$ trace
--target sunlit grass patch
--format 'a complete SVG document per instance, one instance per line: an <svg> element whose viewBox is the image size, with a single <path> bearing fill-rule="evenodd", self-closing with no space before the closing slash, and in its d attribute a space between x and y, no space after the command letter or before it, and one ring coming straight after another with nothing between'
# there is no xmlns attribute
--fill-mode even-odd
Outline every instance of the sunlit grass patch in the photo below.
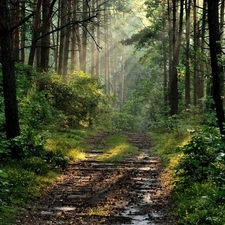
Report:
<svg viewBox="0 0 225 225"><path fill-rule="evenodd" d="M108 216L109 213L103 208L101 207L91 207L84 209L85 210L81 213L84 215L91 216Z"/></svg>
<svg viewBox="0 0 225 225"><path fill-rule="evenodd" d="M35 172L24 169L24 162L22 159L19 164L18 161L13 160L6 164L2 164L1 167L8 175L7 179L8 185L4 188L7 188L7 191L3 193L0 192L0 198L3 202L0 202L0 225L11 225L18 212L24 208L30 201L36 199L40 194L43 189L48 185L54 182L57 176L59 176L59 171L54 171L50 170L43 174L44 175L39 175ZM39 169L42 170L42 168Z"/></svg>
<svg viewBox="0 0 225 225"><path fill-rule="evenodd" d="M79 148L73 149L72 147L71 149L67 149L69 150L64 153L71 159L76 160L85 160L85 151L84 153L83 149Z"/></svg>
<svg viewBox="0 0 225 225"><path fill-rule="evenodd" d="M64 129L66 130L61 130L58 132L53 133L49 139L47 139L46 147L45 145L46 150L54 150L52 151L60 150L66 156L70 158L70 160L84 160L85 158L85 151L89 150L88 149L88 146L86 146L84 141L86 136L90 135L89 132L90 131L82 130Z"/></svg>
<svg viewBox="0 0 225 225"><path fill-rule="evenodd" d="M178 152L177 151L177 147L185 145L190 139L190 135L188 133L179 137L176 136L175 133L171 132L165 133L152 132L151 134L153 141L153 145L151 149L151 151L152 151L160 155L163 159L165 164L171 168L177 165L178 162L180 157Z"/></svg>
<svg viewBox="0 0 225 225"><path fill-rule="evenodd" d="M102 148L103 154L100 155L96 157L97 160L105 162L119 162L123 160L124 158L137 155L139 154L138 148L130 145L126 136L122 135L115 135L109 137L103 141L103 150Z"/></svg>

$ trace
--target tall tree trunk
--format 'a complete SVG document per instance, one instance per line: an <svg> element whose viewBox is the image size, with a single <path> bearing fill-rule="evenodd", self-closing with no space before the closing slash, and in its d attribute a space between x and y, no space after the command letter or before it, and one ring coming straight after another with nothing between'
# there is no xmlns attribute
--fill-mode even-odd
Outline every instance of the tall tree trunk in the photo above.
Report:
<svg viewBox="0 0 225 225"><path fill-rule="evenodd" d="M26 33L27 29L26 27L26 23L24 23L21 28L21 62L24 63L25 63L26 59L25 49ZM25 1L22 1L22 8L21 15L21 19L25 18L26 14L25 7Z"/></svg>
<svg viewBox="0 0 225 225"><path fill-rule="evenodd" d="M47 35L41 39L41 53L40 68L38 68L42 71L48 71L49 67L49 57L50 39L50 35ZM42 5L42 22L43 24L42 35L49 33L50 29L51 21L49 20L50 6L51 0L45 0Z"/></svg>
<svg viewBox="0 0 225 225"><path fill-rule="evenodd" d="M100 4L101 6L101 0L97 0L97 7L98 11L97 22L97 42L100 47L101 43L101 36L100 27L101 13L101 9ZM100 63L101 61L99 49L98 50L96 54L96 74L99 79L100 77L101 65Z"/></svg>
<svg viewBox="0 0 225 225"><path fill-rule="evenodd" d="M35 12L35 16L33 21L32 32L32 38L30 52L29 54L28 65L33 66L34 62L36 48L37 46L37 42L40 35L40 16L42 0L37 0L37 4Z"/></svg>
<svg viewBox="0 0 225 225"><path fill-rule="evenodd" d="M199 45L200 47L199 41L200 33L199 35L198 17L198 0L193 0L193 8L194 26L194 97L194 105L197 105L198 103L198 86L199 68L199 58L198 54L199 50Z"/></svg>
<svg viewBox="0 0 225 225"><path fill-rule="evenodd" d="M20 55L19 57L20 49L20 27L14 29L12 35L13 33L13 39L12 37L13 44L13 48L14 60L17 62L21 61L20 60ZM13 26L17 24L20 19L20 0L12 0L11 9L11 21Z"/></svg>
<svg viewBox="0 0 225 225"><path fill-rule="evenodd" d="M223 43L224 43L224 37L225 37L224 30L225 32L224 28L224 24L225 26L224 22L225 22L224 18L225 14L224 16L225 11L224 13L225 9L225 0L221 0L220 13L220 27L221 39L221 43ZM223 67L223 75L221 77L221 96L223 96L223 106L225 103L224 84L225 76L225 72ZM223 44L222 48L224 49L225 45L224 47L224 44Z"/></svg>
<svg viewBox="0 0 225 225"><path fill-rule="evenodd" d="M95 25L93 22L91 25L91 32L93 37L91 43L91 74L92 76L97 74L95 72L95 67L96 63L95 56L96 55L95 52L95 43L93 39L94 37L95 39ZM92 0L92 13L94 13L95 9L94 11L95 7L95 0Z"/></svg>
<svg viewBox="0 0 225 225"><path fill-rule="evenodd" d="M180 5L179 28L178 25L177 20L177 1L175 0L173 0L173 53L172 66L172 70L170 79L170 83L169 88L170 88L169 93L170 111L170 115L178 114L178 102L179 98L178 93L178 81L177 68L179 61L179 57L181 42L182 38L183 20L183 0L181 0ZM178 32L177 30L177 26L178 28Z"/></svg>
<svg viewBox="0 0 225 225"><path fill-rule="evenodd" d="M74 25L72 26L71 37L71 65L70 69L71 73L76 69L78 69L78 48L77 33L77 29L79 29L80 28L76 25ZM73 21L77 21L77 13L78 1L76 0L72 2L72 8Z"/></svg>
<svg viewBox="0 0 225 225"><path fill-rule="evenodd" d="M109 37L108 18L108 12L106 8L106 6L105 5L104 14L104 21L105 37L105 41L104 39L105 45L105 55L104 59L105 71L105 94L109 94L110 92L110 86L109 63L109 45L108 41Z"/></svg>
<svg viewBox="0 0 225 225"><path fill-rule="evenodd" d="M54 65L55 71L59 72L58 71L59 63L59 56L60 40L60 33L61 31L60 30L56 32L55 37L55 44L54 59ZM61 16L61 10L58 10L57 15L58 18L57 23L57 27L60 27L60 19L59 19ZM59 0L58 3L59 6L61 6L61 1L63 0Z"/></svg>
<svg viewBox="0 0 225 225"><path fill-rule="evenodd" d="M218 12L219 8L218 6L219 4L219 0L208 0L208 14L209 36L210 53L211 59L212 76L213 86L213 97L215 105L217 116L218 124L220 131L221 135L225 135L224 124L225 120L224 115L223 105L221 95L221 82L220 82L223 71L222 66L220 61L221 59L222 50L220 40L219 18Z"/></svg>
<svg viewBox="0 0 225 225"><path fill-rule="evenodd" d="M202 21L201 36L201 40L200 44L201 54L203 57L201 57L200 64L200 68L198 82L198 88L197 95L199 103L201 108L203 107L202 100L204 96L204 82L205 66L205 62L204 58L205 52L205 42L206 24L206 2L207 1L203 0L203 4L202 9L203 7Z"/></svg>
<svg viewBox="0 0 225 225"><path fill-rule="evenodd" d="M172 74L172 70L173 64L172 66L173 53L172 55L173 49L173 42L172 29L173 25L172 20L172 11L170 3L170 0L167 0L167 9L168 23L168 29L169 45L168 53L169 69L169 74L168 91L168 96L169 104L169 108L171 108L171 93L170 94L171 86ZM170 115L171 113L171 109L170 110Z"/></svg>
<svg viewBox="0 0 225 225"><path fill-rule="evenodd" d="M81 58L80 63L81 61L80 69L85 72L86 72L86 66L87 50L87 28L88 30L87 26L88 26L87 22L83 22L82 27L83 28L82 31L82 41L81 56L80 56ZM83 14L82 19L85 20L86 20L88 16L88 6L87 4L89 3L85 0L83 0L83 9L82 16Z"/></svg>
<svg viewBox="0 0 225 225"><path fill-rule="evenodd" d="M5 110L6 126L6 135L8 140L12 139L20 135L20 129L18 115L18 108L16 96L16 82L14 66L13 52L12 39L12 35L10 27L10 15L9 11L8 0L0 0L0 19L1 23L0 30L0 44L3 57L2 58L2 62L3 86ZM11 150L12 157L19 158L22 151L20 148L12 147Z"/></svg>
<svg viewBox="0 0 225 225"><path fill-rule="evenodd" d="M166 7L166 2L163 2L162 4L163 16L162 21L163 31L163 35L164 35L162 43L163 51L163 66L164 82L164 96L165 106L167 105L168 97L168 77L167 62L168 58L167 60L167 48L165 38L166 40L166 9L165 5Z"/></svg>
<svg viewBox="0 0 225 225"><path fill-rule="evenodd" d="M68 26L65 28L66 32L65 37L64 42L65 40L64 49L63 63L63 67L62 74L64 79L66 78L68 71L69 52L69 43L71 32L71 26ZM72 0L68 0L67 14L66 19L67 23L69 23L70 19L71 12L71 8Z"/></svg>
<svg viewBox="0 0 225 225"><path fill-rule="evenodd" d="M190 92L191 94L190 85L190 18L191 0L185 0L186 18L186 42L185 63L185 68L186 66L185 73L185 102L186 106L190 105L191 103L191 97Z"/></svg>
<svg viewBox="0 0 225 225"><path fill-rule="evenodd" d="M60 32L60 39L59 56L58 73L62 75L63 73L63 67L64 57L64 53L66 34L66 29L61 29ZM67 5L68 1L66 0L61 0L60 11L61 11L60 16L61 16L60 21L60 26L64 26L66 24L67 20Z"/></svg>

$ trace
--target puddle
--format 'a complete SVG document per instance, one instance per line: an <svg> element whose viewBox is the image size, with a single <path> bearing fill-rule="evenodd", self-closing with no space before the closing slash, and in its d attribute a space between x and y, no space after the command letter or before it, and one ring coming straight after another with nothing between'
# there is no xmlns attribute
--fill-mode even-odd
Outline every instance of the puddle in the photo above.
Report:
<svg viewBox="0 0 225 225"><path fill-rule="evenodd" d="M66 212L71 211L75 211L76 209L76 207L63 206L61 207L56 207L53 209L60 211Z"/></svg>
<svg viewBox="0 0 225 225"><path fill-rule="evenodd" d="M122 214L121 212L121 216L128 217L132 218L131 219L131 221L130 225L134 225L132 224L139 225L147 225L152 224L150 225L154 225L156 224L150 221L149 220L149 216L148 214L144 214L142 215L141 211L140 213L140 209L139 207L131 206L130 207L126 209Z"/></svg>

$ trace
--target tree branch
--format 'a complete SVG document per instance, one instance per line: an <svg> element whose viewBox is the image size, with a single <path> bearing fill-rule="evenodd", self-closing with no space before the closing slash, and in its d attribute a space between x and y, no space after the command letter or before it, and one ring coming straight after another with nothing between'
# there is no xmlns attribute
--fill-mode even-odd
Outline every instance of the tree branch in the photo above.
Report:
<svg viewBox="0 0 225 225"><path fill-rule="evenodd" d="M92 19L97 18L98 15L97 14L93 16L84 20L76 21L71 21L64 25L55 29L56 30L53 30L45 34L40 36L40 37L37 38L37 40L41 40L40 39L47 36L60 30L65 28L65 27L77 24L86 22L90 22Z"/></svg>
<svg viewBox="0 0 225 225"><path fill-rule="evenodd" d="M35 13L33 13L29 15L22 20L20 21L14 26L10 28L10 31L12 31L18 28L19 27L32 17Z"/></svg>

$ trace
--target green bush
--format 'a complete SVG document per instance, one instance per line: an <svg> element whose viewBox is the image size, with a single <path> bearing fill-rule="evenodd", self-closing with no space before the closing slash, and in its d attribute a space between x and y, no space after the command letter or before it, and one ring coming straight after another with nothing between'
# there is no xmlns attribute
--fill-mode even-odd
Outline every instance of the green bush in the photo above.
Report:
<svg viewBox="0 0 225 225"><path fill-rule="evenodd" d="M212 171L212 166L218 164L218 155L224 152L225 147L225 143L221 138L218 129L214 127L210 127L206 126L202 131L196 132L189 142L183 147L177 150L182 150L183 156L181 157L179 165L175 168L182 179L186 182L191 182L196 181L200 182L208 180L209 176Z"/></svg>
<svg viewBox="0 0 225 225"><path fill-rule="evenodd" d="M225 195L224 191L217 188L215 184L207 182L208 183L193 183L186 189L181 192L177 191L174 197L176 198L176 205L173 210L174 214L177 218L178 224L183 225L200 225L204 224L219 225L224 225L225 221L225 217L224 213L225 207L224 201L225 199Z"/></svg>
<svg viewBox="0 0 225 225"><path fill-rule="evenodd" d="M78 126L82 123L87 123L90 127L93 123L93 120L98 116L99 112L99 104L105 104L106 97L100 92L101 86L96 78L92 77L85 73L81 71L77 71L72 74L67 76L65 82L60 75L52 75L47 83L46 88L48 92L49 98L51 98L53 102L53 106L57 109L63 112L64 115L66 116L63 123L67 123L67 125L74 127Z"/></svg>
<svg viewBox="0 0 225 225"><path fill-rule="evenodd" d="M34 173L40 175L44 175L48 173L51 167L51 166L45 159L38 157L33 156L33 157L26 158L21 161L21 167L26 170Z"/></svg>
<svg viewBox="0 0 225 225"><path fill-rule="evenodd" d="M22 63L16 63L15 66L15 70L17 85L17 96L20 98L27 96L31 89L34 88L35 81L36 81L39 74L33 67Z"/></svg>
<svg viewBox="0 0 225 225"><path fill-rule="evenodd" d="M28 126L24 126L20 136L15 137L12 141L12 145L20 148L21 150L22 148L23 155L20 157L24 158L27 157L31 157L35 156L40 157L44 155L45 153L44 145L45 145L46 140L47 136L45 136L45 137L34 130L30 127Z"/></svg>
<svg viewBox="0 0 225 225"><path fill-rule="evenodd" d="M55 121L59 118L60 114L61 113L54 108L53 107L51 102L47 97L47 93L44 91L40 92L36 92L20 100L19 105L19 117L22 124L25 124L33 128L40 128L44 125L50 124L51 122Z"/></svg>
<svg viewBox="0 0 225 225"><path fill-rule="evenodd" d="M122 131L137 131L141 128L137 125L137 117L134 116L125 112L121 111L114 111L110 117L108 117L108 121L109 123L108 125L110 130L119 132ZM138 126L135 126L136 125Z"/></svg>
<svg viewBox="0 0 225 225"><path fill-rule="evenodd" d="M57 149L54 151L50 150L46 151L45 157L44 157L47 163L51 165L52 168L59 169L57 168L61 169L65 169L69 162L69 158L68 157L64 155L62 151L58 149Z"/></svg>
<svg viewBox="0 0 225 225"><path fill-rule="evenodd" d="M35 176L34 172L25 170L21 168L21 165L17 165L19 164L15 160L14 165L10 164L10 168L5 167L5 169L8 175L8 182L9 182L7 195L4 195L3 198L9 205L15 204L16 205L22 206L22 204L25 204L30 200L37 196L39 191L40 185L37 176Z"/></svg>
<svg viewBox="0 0 225 225"><path fill-rule="evenodd" d="M214 127L204 126L201 130L194 132L194 133L190 141L183 147L178 148L179 153L182 153L178 166L175 167L177 180L174 192L175 206L173 210L178 219L178 224L187 225L200 225L204 224L221 225L225 225L225 217L224 213L225 209L225 152L224 154L225 144L224 139L220 135L218 128Z"/></svg>

